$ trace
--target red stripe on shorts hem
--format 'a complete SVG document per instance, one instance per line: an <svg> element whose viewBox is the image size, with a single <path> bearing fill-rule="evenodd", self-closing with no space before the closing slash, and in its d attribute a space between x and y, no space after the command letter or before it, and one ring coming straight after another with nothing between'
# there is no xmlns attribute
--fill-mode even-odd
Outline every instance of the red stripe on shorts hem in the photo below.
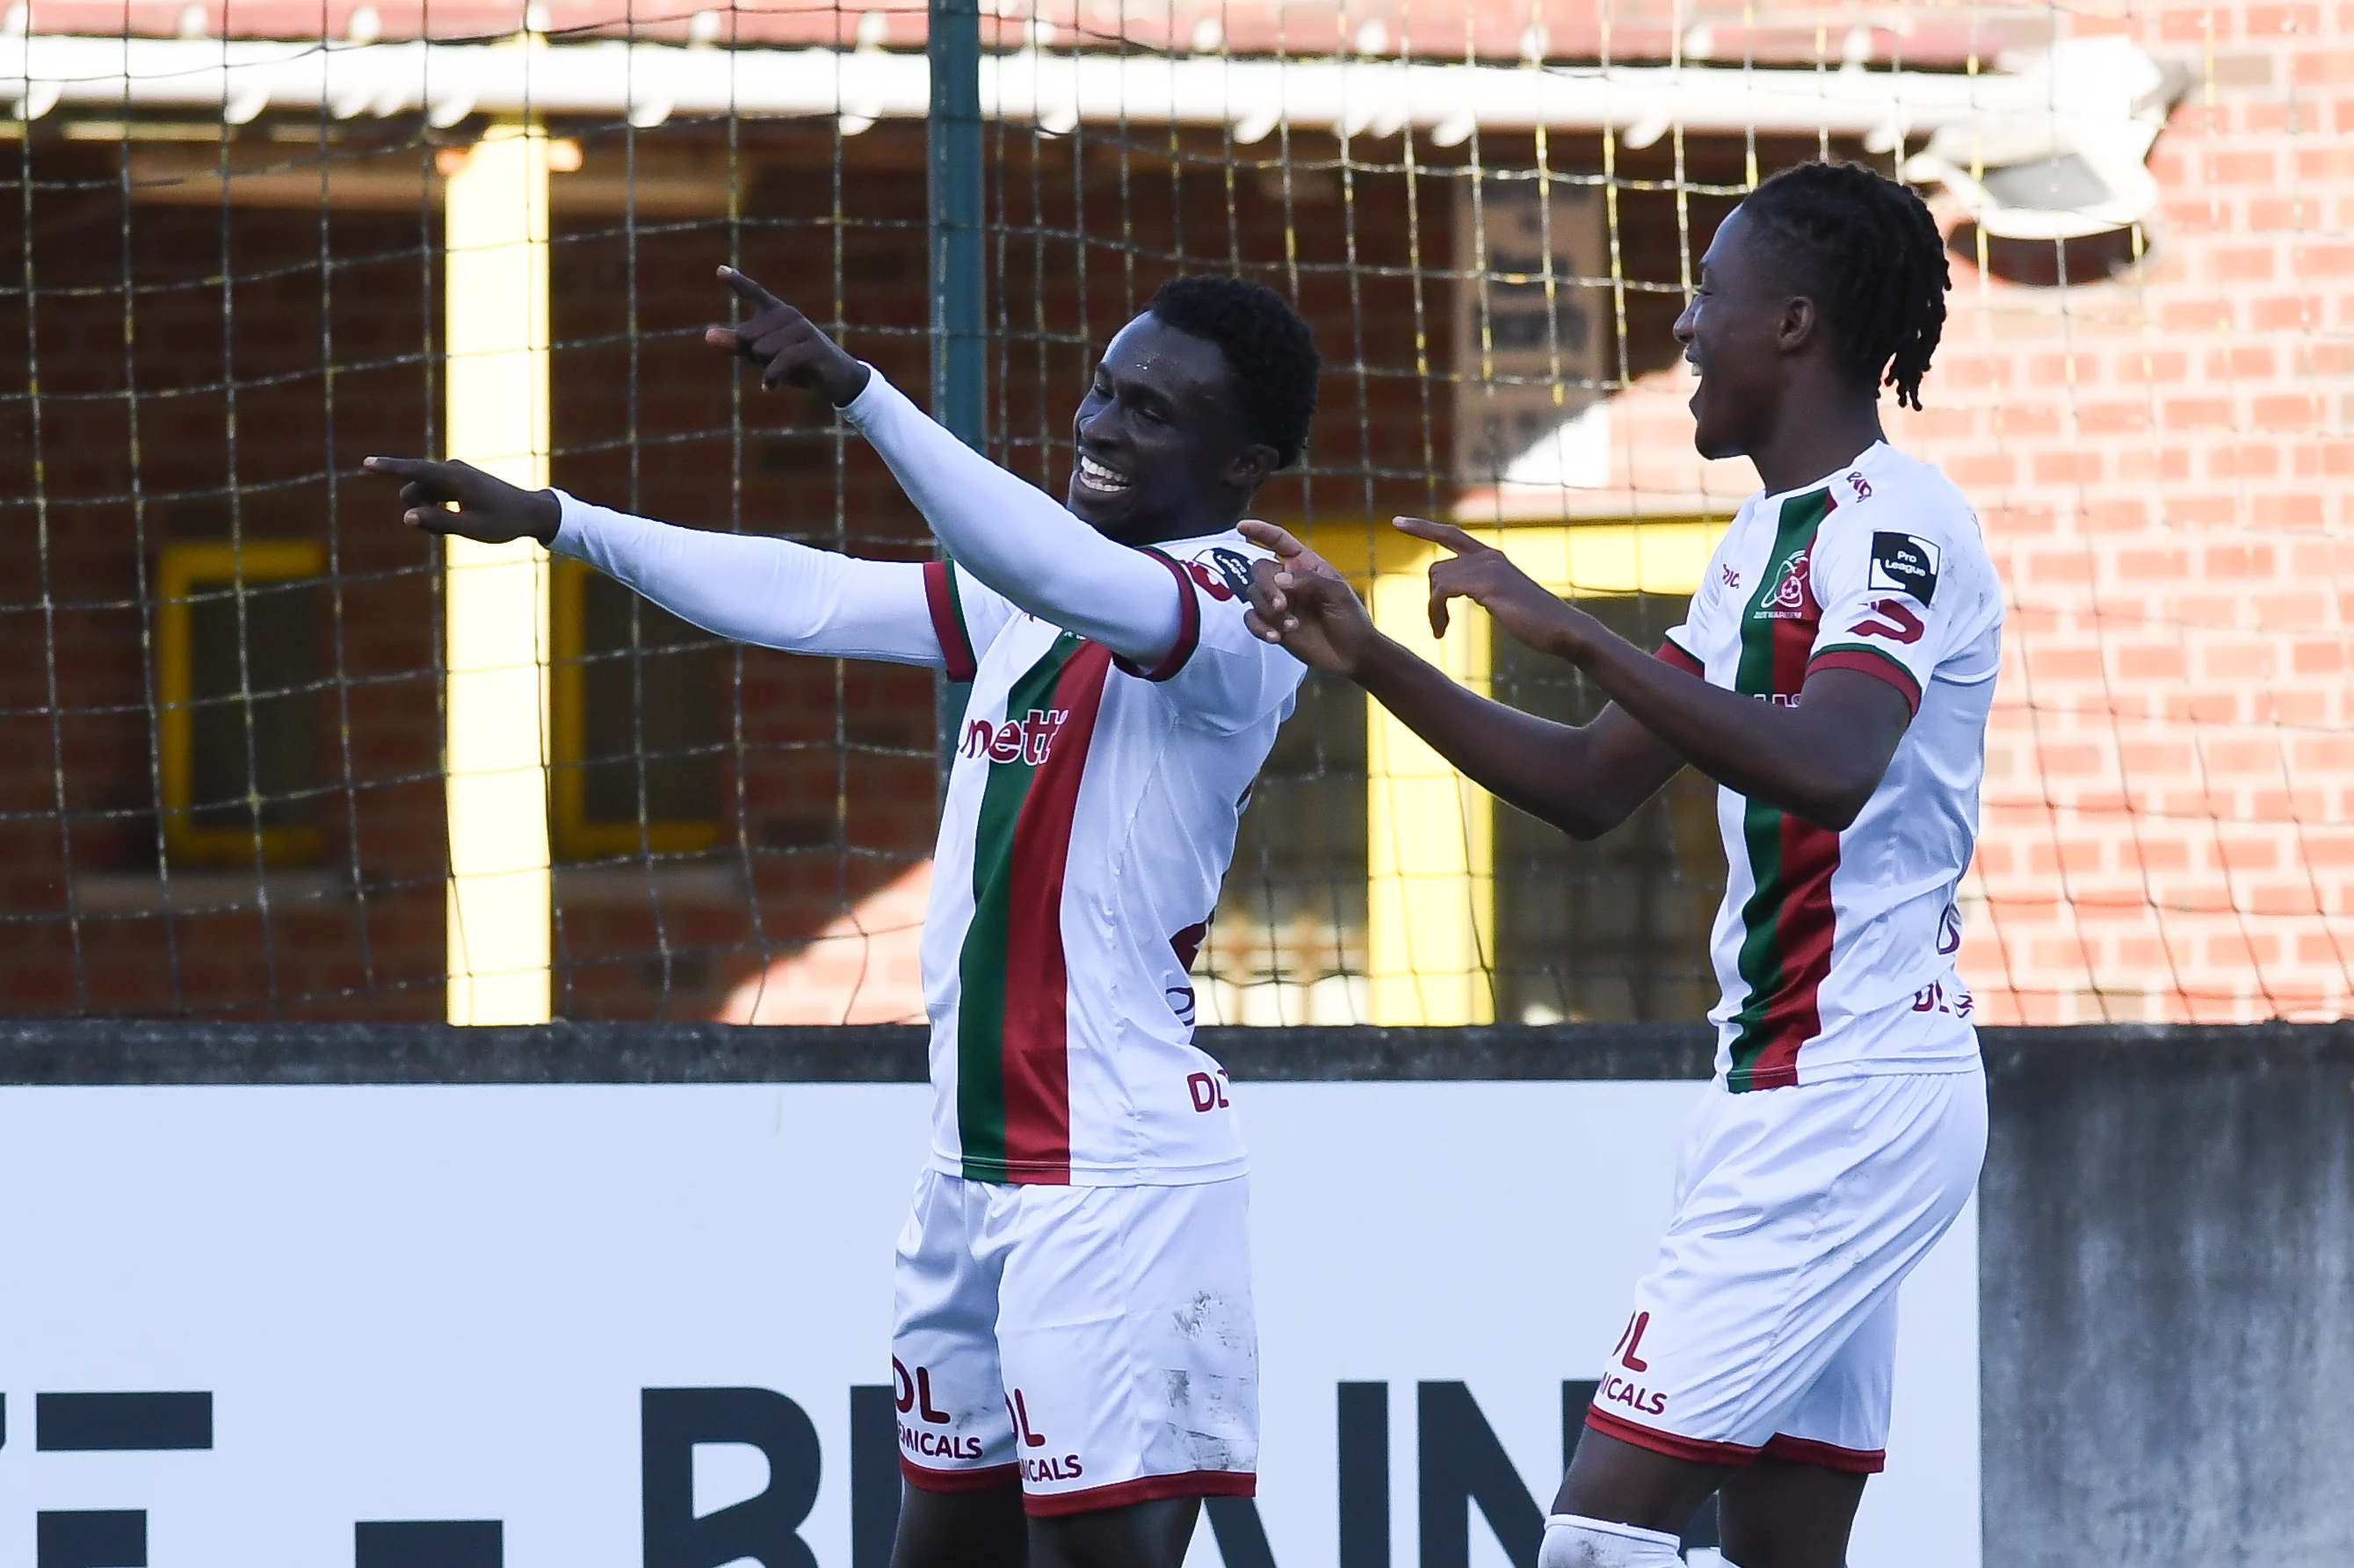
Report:
<svg viewBox="0 0 2354 1568"><path fill-rule="evenodd" d="M973 1469L940 1470L919 1466L901 1456L900 1462L902 1476L907 1484L921 1489L938 1492L965 1492L1020 1485L1020 1467L1018 1463L1009 1463Z"/></svg>
<svg viewBox="0 0 2354 1568"><path fill-rule="evenodd" d="M1739 1444L1692 1439L1634 1424L1590 1406L1585 1416L1587 1426L1607 1436L1675 1458L1712 1465L1745 1465L1755 1459L1761 1449Z"/></svg>
<svg viewBox="0 0 2354 1568"><path fill-rule="evenodd" d="M1845 1473L1866 1475L1881 1473L1884 1468L1885 1450L1857 1450L1818 1441L1776 1434L1769 1439L1761 1451L1763 1457L1816 1466Z"/></svg>
<svg viewBox="0 0 2354 1568"><path fill-rule="evenodd" d="M1153 1476L1094 1488L1044 1494L1024 1493L1024 1510L1031 1517L1055 1517L1125 1506L1140 1502L1179 1497L1256 1496L1256 1473L1224 1470L1199 1471Z"/></svg>

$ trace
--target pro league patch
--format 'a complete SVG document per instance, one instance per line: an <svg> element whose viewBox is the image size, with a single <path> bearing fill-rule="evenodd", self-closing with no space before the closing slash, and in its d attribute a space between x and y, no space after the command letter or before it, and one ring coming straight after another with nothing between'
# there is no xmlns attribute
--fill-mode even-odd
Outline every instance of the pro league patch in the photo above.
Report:
<svg viewBox="0 0 2354 1568"><path fill-rule="evenodd" d="M1238 552L1222 546L1213 548L1208 554L1208 563L1237 598L1247 597L1252 582L1250 558Z"/></svg>
<svg viewBox="0 0 2354 1568"><path fill-rule="evenodd" d="M1905 592L1925 607L1932 603L1940 563L1939 546L1931 541L1907 534L1893 532L1874 532L1869 577L1871 589Z"/></svg>

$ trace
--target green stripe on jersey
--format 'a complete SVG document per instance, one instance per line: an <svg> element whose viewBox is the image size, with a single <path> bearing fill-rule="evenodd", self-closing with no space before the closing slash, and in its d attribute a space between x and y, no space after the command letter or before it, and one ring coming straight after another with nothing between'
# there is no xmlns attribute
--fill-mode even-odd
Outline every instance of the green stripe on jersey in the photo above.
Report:
<svg viewBox="0 0 2354 1568"><path fill-rule="evenodd" d="M944 569L942 576L950 611L960 636L964 639L968 654L977 660L979 651L975 646L962 603L958 569L953 557L944 556L942 559Z"/></svg>
<svg viewBox="0 0 2354 1568"><path fill-rule="evenodd" d="M1008 915L1016 825L1038 766L1025 752L1009 762L991 759L976 821L973 849L974 912L960 950L958 1041L958 1107L960 1139L966 1180L1002 1181L1007 1153L1003 1056L1008 954ZM1082 639L1066 631L1010 689L1005 706L1006 719L1018 724L1027 713L1049 708L1064 667L1083 645Z"/></svg>
<svg viewBox="0 0 2354 1568"><path fill-rule="evenodd" d="M1736 969L1748 989L1744 1004L1734 1019L1736 1028L1727 1086L1736 1090L1748 1088L1747 1075L1766 1043L1757 1033L1769 1002L1783 985L1781 917L1787 891L1782 862L1782 811L1745 797L1743 827L1754 887L1742 910L1744 931ZM1770 700L1776 693L1776 634L1786 620L1764 614L1795 560L1804 557L1832 503L1829 488L1784 501L1773 551L1751 601L1742 613L1734 691Z"/></svg>

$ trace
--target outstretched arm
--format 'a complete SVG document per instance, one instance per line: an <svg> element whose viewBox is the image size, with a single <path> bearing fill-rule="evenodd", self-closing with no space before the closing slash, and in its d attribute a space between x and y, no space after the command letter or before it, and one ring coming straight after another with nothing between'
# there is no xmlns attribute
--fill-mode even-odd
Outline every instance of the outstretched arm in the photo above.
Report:
<svg viewBox="0 0 2354 1568"><path fill-rule="evenodd" d="M1455 553L1431 567L1429 615L1434 635L1445 631L1450 600L1460 597L1482 605L1505 630L1531 648L1560 657L1580 668L1635 720L1702 772L1737 792L1830 831L1850 824L1876 789L1912 718L1912 706L1893 684L1853 669L1821 669L1806 679L1794 704L1766 701L1710 683L1694 672L1644 652L1528 577L1503 554L1449 524L1401 517L1396 527Z"/></svg>
<svg viewBox="0 0 2354 1568"><path fill-rule="evenodd" d="M1432 683L1453 687L1439 673L1413 673L1400 661L1429 668L1373 630L1342 581L1280 530L1252 523L1245 530L1284 557L1282 568L1265 570L1254 596L1254 622L1313 663L1307 641L1329 647L1333 667L1357 680L1458 766L1506 799L1584 837L1615 825L1685 761L1736 791L1836 832L1852 821L1882 777L1912 715L1903 695L1884 682L1851 670L1824 669L1808 679L1796 705L1768 704L1719 687L1633 646L1525 577L1502 555L1448 525L1400 518L1401 530L1458 552L1432 568L1430 620L1435 635L1445 630L1451 599L1471 598L1520 641L1577 664L1613 699L1576 748L1556 739L1530 760L1514 760L1513 748L1540 752L1538 723L1474 696L1441 697ZM1623 737L1622 725L1641 733L1649 745Z"/></svg>
<svg viewBox="0 0 2354 1568"><path fill-rule="evenodd" d="M463 463L372 457L366 468L401 482L406 523L422 531L499 543L527 536L604 571L683 620L732 640L801 652L938 666L944 655L928 607L921 564L863 561L772 537L718 534L677 527L589 505L558 491L525 491Z"/></svg>
<svg viewBox="0 0 2354 1568"><path fill-rule="evenodd" d="M1596 837L1624 821L1681 768L1683 759L1613 703L1585 726L1566 726L1529 715L1471 692L1373 626L1361 601L1337 572L1280 527L1246 521L1241 529L1278 558L1257 563L1248 624L1257 634L1287 647L1305 662L1352 679L1468 776L1501 800L1583 840Z"/></svg>
<svg viewBox="0 0 2354 1568"><path fill-rule="evenodd" d="M723 267L720 276L757 313L741 326L710 328L707 340L741 355L761 368L764 386L790 385L824 394L867 437L955 560L974 577L1026 612L1097 641L1133 662L1151 666L1175 647L1182 627L1177 585L1166 565L1103 536L1045 493L974 451L917 408L871 367L854 359L796 310L740 272Z"/></svg>

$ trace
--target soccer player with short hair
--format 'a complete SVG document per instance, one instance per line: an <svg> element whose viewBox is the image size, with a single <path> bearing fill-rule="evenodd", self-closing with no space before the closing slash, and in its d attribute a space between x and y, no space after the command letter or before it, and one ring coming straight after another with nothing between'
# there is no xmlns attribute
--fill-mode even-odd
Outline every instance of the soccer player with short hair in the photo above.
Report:
<svg viewBox="0 0 2354 1568"><path fill-rule="evenodd" d="M1065 505L971 451L793 309L726 268L751 319L705 335L761 368L764 384L820 391L873 443L952 557L931 564L859 561L771 537L708 534L617 514L555 491L527 493L459 463L371 458L370 469L400 480L411 526L497 542L529 535L627 583L676 615L723 636L798 652L928 665L972 686L950 766L922 949L935 1097L932 1154L898 1245L893 1358L906 1493L895 1568L1179 1568L1204 1497L1254 1492L1258 1425L1244 1144L1223 1069L1194 1044L1191 967L1230 859L1241 807L1306 672L1245 626L1252 546L1235 529L1260 484L1303 451L1320 368L1310 327L1277 293L1238 279L1172 281L1109 344L1074 418L1076 461Z"/></svg>
<svg viewBox="0 0 2354 1568"><path fill-rule="evenodd" d="M1582 839L1615 827L1686 764L1715 779L1729 883L1711 943L1719 980L1717 1075L1685 1134L1672 1222L1615 1346L1543 1540L1541 1568L1666 1568L1697 1505L1719 1492L1723 1552L1739 1568L1840 1568L1866 1476L1881 1469L1890 1411L1898 1287L1967 1201L1985 1153L1986 1101L1968 994L1956 973L1957 884L1970 859L2004 608L1972 510L1941 473L1885 444L1876 400L1882 381L1913 407L1942 329L1948 274L1941 236L1918 196L1860 164L1804 164L1769 178L1718 228L1676 332L1697 375L1695 445L1706 458L1750 457L1764 483L1734 517L1688 612L1654 656L1624 641L1457 528L1405 518L1397 526L1455 552L1430 570L1434 630L1457 598L1477 601L1509 635L1581 668L1613 701L1589 726L1556 726L1476 695L1377 630L1339 575L1278 528L1244 524L1279 561L1255 568L1253 629L1359 683L1479 783Z"/></svg>

